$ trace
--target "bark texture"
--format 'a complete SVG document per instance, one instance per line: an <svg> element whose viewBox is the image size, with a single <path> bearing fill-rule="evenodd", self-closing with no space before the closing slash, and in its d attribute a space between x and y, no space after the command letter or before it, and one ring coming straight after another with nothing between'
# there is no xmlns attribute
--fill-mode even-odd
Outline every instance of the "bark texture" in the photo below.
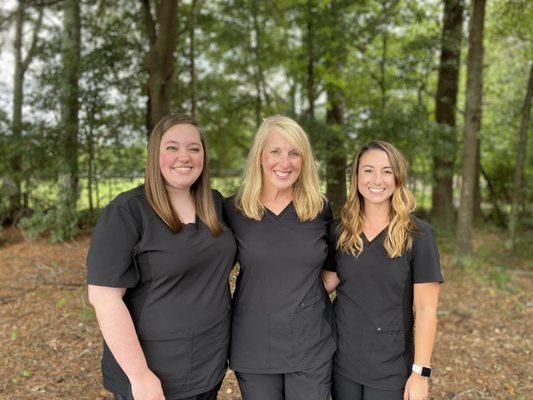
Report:
<svg viewBox="0 0 533 400"><path fill-rule="evenodd" d="M457 146L456 135L456 109L459 78L460 59L462 36L462 26L464 10L463 0L444 0L444 6L443 29L441 43L441 51L436 99L436 121L439 125L434 143L433 164L433 176L432 199L431 220L433 224L446 228L453 228L455 221L453 198L453 182L455 155Z"/></svg>
<svg viewBox="0 0 533 400"><path fill-rule="evenodd" d="M517 159L513 183L511 210L509 221L509 234L511 245L514 249L516 241L518 222L519 208L522 203L524 180L524 170L527 153L527 145L528 133L530 122L530 115L533 92L533 64L531 64L529 75L527 90L522 109L522 116L517 149Z"/></svg>
<svg viewBox="0 0 533 400"><path fill-rule="evenodd" d="M486 0L473 0L472 7L473 11L470 22L469 33L469 46L467 64L467 82L465 112L465 121L463 135L462 176L461 194L456 233L456 246L459 256L469 254L471 250L471 236L474 212L474 200L477 153L478 146L477 141L481 125L482 103L483 44L483 40L485 9Z"/></svg>
<svg viewBox="0 0 533 400"><path fill-rule="evenodd" d="M148 123L149 133L161 118L170 113L170 106L171 94L173 83L174 61L174 53L176 45L176 35L178 4L178 0L162 0L157 3L155 20L152 15L150 0L141 0L143 7L145 26L149 41L149 51L145 60L145 67L149 75L148 82Z"/></svg>

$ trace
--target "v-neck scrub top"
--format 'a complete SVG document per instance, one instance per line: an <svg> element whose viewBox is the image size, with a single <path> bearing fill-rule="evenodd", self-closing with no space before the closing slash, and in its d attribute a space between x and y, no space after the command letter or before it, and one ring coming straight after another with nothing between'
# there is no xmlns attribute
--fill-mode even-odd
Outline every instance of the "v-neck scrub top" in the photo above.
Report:
<svg viewBox="0 0 533 400"><path fill-rule="evenodd" d="M225 217L235 236L238 248L237 257L240 267L233 303L230 355L230 368L238 372L259 373L291 373L318 366L330 360L336 348L332 330L333 323L331 305L321 279L321 271L328 258L328 229L332 219L331 211L328 205L313 221L300 222L291 202L278 216L267 209L261 221L257 221L244 216L236 207L232 196L225 203Z"/></svg>
<svg viewBox="0 0 533 400"><path fill-rule="evenodd" d="M227 366L227 352L229 344L230 298L228 279L235 255L236 245L231 231L227 229L218 237L213 236L206 225L197 218L195 223L185 225L180 232L174 234L149 205L142 186L117 196L104 210L93 232L87 260L89 285L127 288L123 299L130 313L149 367L161 381L166 400L180 399L208 391L218 384L223 377ZM105 387L115 393L127 395L130 390L129 380L104 342L102 365ZM222 222L222 197L219 192L213 191L217 214Z"/></svg>
<svg viewBox="0 0 533 400"><path fill-rule="evenodd" d="M410 374L414 353L413 326L413 285L417 283L442 282L439 256L431 226L423 221L413 217L414 224L419 228L413 233L413 247L398 258L389 258L384 246L387 227L370 242L363 235L364 245L363 251L358 257L337 250L335 256L336 268L328 268L337 272L340 282L336 289L337 296L334 301L334 309L338 340L338 348L334 358L334 372L361 384L377 389L396 390L403 388ZM336 234L337 230L336 224L332 224L332 235Z"/></svg>

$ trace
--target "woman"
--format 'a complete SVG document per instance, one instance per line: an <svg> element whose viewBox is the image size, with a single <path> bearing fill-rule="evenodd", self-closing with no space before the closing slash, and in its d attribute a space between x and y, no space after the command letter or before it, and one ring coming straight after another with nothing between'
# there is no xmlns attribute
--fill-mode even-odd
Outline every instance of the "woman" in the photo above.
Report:
<svg viewBox="0 0 533 400"><path fill-rule="evenodd" d="M228 278L235 254L236 247L232 233L221 224L222 198L219 193L210 189L208 163L204 137L193 118L181 114L174 114L163 118L154 128L148 143L145 185L121 194L106 207L93 233L87 260L89 300L94 307L104 339L102 366L105 387L114 393L116 399L154 400L165 399L215 400L225 372L229 339L229 315L230 301Z"/></svg>
<svg viewBox="0 0 533 400"><path fill-rule="evenodd" d="M274 116L264 120L259 128L248 156L244 181L237 195L225 202L226 219L236 237L240 267L233 304L230 368L235 371L244 400L327 400L330 392L331 358L335 349L329 300L321 280L321 271L328 255L328 226L331 220L331 213L319 188L317 172L309 141L303 129L291 118Z"/></svg>
<svg viewBox="0 0 533 400"><path fill-rule="evenodd" d="M427 400L431 356L436 330L436 313L441 276L439 257L431 227L413 216L414 198L406 186L406 163L400 152L388 142L375 141L363 147L353 163L350 193L341 213L340 223L335 231L338 235L336 243L336 272L324 272L324 281L328 291L338 290L334 304L336 325L338 334L338 349L334 358L332 392L334 400ZM416 314L416 328L413 341L414 307Z"/></svg>

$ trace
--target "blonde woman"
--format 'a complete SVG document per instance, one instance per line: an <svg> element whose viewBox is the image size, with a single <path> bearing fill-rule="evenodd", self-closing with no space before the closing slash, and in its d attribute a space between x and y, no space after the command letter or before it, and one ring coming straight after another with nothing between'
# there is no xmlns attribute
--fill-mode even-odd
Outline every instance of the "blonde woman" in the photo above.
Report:
<svg viewBox="0 0 533 400"><path fill-rule="evenodd" d="M321 271L326 262L328 254L328 227L331 221L331 212L324 197L320 192L316 167L308 137L300 126L288 117L274 116L264 120L259 128L248 156L244 181L238 193L225 202L226 219L236 237L240 267L233 303L230 367L235 371L244 400L327 400L330 394L331 358L335 349L332 328L331 306L321 280Z"/></svg>
<svg viewBox="0 0 533 400"><path fill-rule="evenodd" d="M94 307L104 341L102 368L105 387L114 393L116 400L215 400L227 367L227 353L229 342L230 299L228 281L236 250L234 238L230 231L222 225L222 195L210 189L208 163L204 137L193 118L182 114L173 114L163 118L153 129L148 145L145 185L121 194L106 207L92 235L87 261L89 300Z"/></svg>
<svg viewBox="0 0 533 400"><path fill-rule="evenodd" d="M381 141L374 141L362 148L353 163L350 193L341 213L340 223L334 230L337 235L334 272L324 272L324 281L328 291L338 290L334 305L339 347L334 357L332 390L333 400L424 400L428 398L428 379L431 372L430 363L436 328L436 315L441 275L439 259L432 228L412 215L415 205L414 198L406 186L406 162L400 152L391 144ZM413 308L416 313L416 329L413 336L414 317Z"/></svg>

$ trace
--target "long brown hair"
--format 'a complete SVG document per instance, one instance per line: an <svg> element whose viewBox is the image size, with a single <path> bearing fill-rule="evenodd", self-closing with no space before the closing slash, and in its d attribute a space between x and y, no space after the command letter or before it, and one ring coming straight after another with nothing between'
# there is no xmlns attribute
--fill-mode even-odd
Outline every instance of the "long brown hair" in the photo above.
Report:
<svg viewBox="0 0 533 400"><path fill-rule="evenodd" d="M176 113L165 116L155 125L148 141L147 154L147 163L145 177L145 194L148 202L169 228L175 233L180 232L184 225L173 206L165 186L165 181L162 175L159 164L160 147L162 138L165 132L172 127L181 124L189 124L195 126L198 130L204 151L204 160L202 172L198 178L192 185L190 189L195 206L197 215L206 224L213 235L218 236L224 230L217 216L210 185L208 158L204 134L194 119L186 114Z"/></svg>
<svg viewBox="0 0 533 400"><path fill-rule="evenodd" d="M342 251L357 255L362 252L364 243L361 236L363 228L364 199L359 192L357 179L360 159L363 154L370 150L377 150L384 151L387 155L391 164L395 180L395 189L392 195L390 210L390 220L384 246L390 258L400 257L404 252L412 247L412 232L417 229L412 219L412 214L415 208L415 201L414 197L406 185L407 179L407 163L400 151L390 143L382 141L374 141L363 146L353 161L348 198L341 211L341 223L339 227L339 236L336 247Z"/></svg>

